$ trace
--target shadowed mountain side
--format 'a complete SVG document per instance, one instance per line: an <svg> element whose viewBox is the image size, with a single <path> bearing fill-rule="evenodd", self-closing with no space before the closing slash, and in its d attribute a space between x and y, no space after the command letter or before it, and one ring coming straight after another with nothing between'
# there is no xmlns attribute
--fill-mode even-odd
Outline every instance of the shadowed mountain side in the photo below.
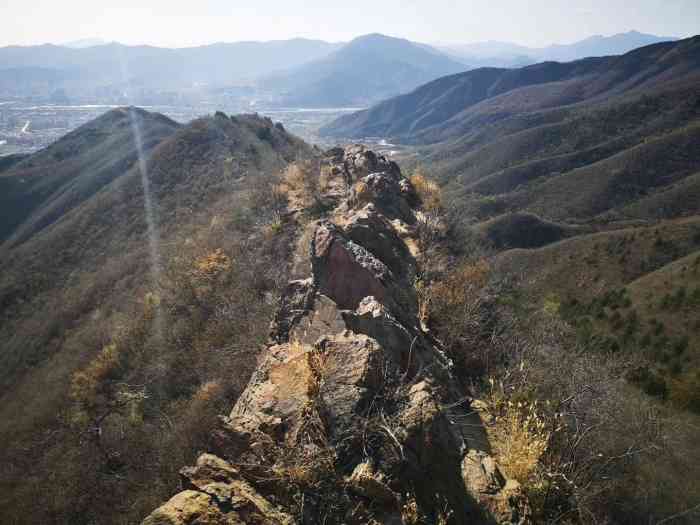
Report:
<svg viewBox="0 0 700 525"><path fill-rule="evenodd" d="M5 247L21 243L62 217L128 171L138 159L139 154L148 157L154 147L177 130L181 126L163 115L150 113L136 108L122 108L111 111L71 132L47 148L15 164L0 176L0 203L6 214L0 229L0 242L5 241ZM139 130L142 152L138 151L134 135L134 128Z"/></svg>
<svg viewBox="0 0 700 525"><path fill-rule="evenodd" d="M478 224L477 230L484 238L485 243L497 250L502 250L512 248L538 248L556 242L568 237L572 237L587 232L588 229L544 220L534 214L526 213L508 213Z"/></svg>
<svg viewBox="0 0 700 525"><path fill-rule="evenodd" d="M673 81L698 81L700 61L700 36L676 42L659 43L638 49L621 56L598 58L588 58L568 63L547 62L513 70L489 68L483 68L439 79L423 86L408 94L385 101L367 110L344 116L322 128L322 133L329 136L350 137L381 136L408 143L433 143L457 138L476 127L529 111L566 105L659 87Z"/></svg>

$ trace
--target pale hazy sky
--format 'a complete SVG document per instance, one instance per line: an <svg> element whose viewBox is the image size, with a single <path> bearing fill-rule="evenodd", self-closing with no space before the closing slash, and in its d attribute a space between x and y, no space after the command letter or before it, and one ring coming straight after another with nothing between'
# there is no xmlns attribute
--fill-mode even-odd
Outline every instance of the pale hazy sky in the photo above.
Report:
<svg viewBox="0 0 700 525"><path fill-rule="evenodd" d="M571 42L595 34L612 34L632 29L664 36L689 36L700 32L700 0L344 0L264 0L252 1L230 0L0 0L0 45L54 43L95 37L127 43L179 47L225 41L285 39L295 37L318 38L333 41L345 41L366 33L378 32L424 42L463 43L487 40L504 40L532 46Z"/></svg>

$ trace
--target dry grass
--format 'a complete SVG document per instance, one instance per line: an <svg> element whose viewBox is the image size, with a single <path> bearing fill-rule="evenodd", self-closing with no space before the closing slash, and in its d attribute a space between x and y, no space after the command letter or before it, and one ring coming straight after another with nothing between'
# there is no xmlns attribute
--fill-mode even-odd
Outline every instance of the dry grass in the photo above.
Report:
<svg viewBox="0 0 700 525"><path fill-rule="evenodd" d="M297 162L290 165L285 171L282 177L280 188L287 196L292 207L296 207L301 209L310 207L318 201L321 189L320 184L320 171L318 166L312 162Z"/></svg>
<svg viewBox="0 0 700 525"><path fill-rule="evenodd" d="M364 181L359 181L353 185L351 202L353 206L358 208L362 206L367 203L371 202L373 196L371 191L369 187Z"/></svg>
<svg viewBox="0 0 700 525"><path fill-rule="evenodd" d="M413 498L409 498L402 506L401 511L403 522L407 525L417 525L421 523L420 515L419 514L417 501Z"/></svg>
<svg viewBox="0 0 700 525"><path fill-rule="evenodd" d="M491 270L489 264L484 259L474 262L468 262L461 265L441 279L428 285L422 282L416 284L419 302L419 313L423 321L433 320L439 327L440 334L448 345L462 334L469 323L468 321L476 314L480 306L479 295L488 282Z"/></svg>
<svg viewBox="0 0 700 525"><path fill-rule="evenodd" d="M482 260L475 262L468 262L460 266L441 280L431 286L431 293L430 302L436 315L440 315L444 310L455 309L463 309L470 293L481 289L487 284L490 273L490 266L487 261Z"/></svg>
<svg viewBox="0 0 700 525"><path fill-rule="evenodd" d="M509 478L515 479L523 485L527 485L535 472L543 455L547 451L552 433L543 416L538 411L536 402L520 401L514 401L504 398L501 391L497 394L493 393L489 403L491 412L495 415L492 423L485 427L496 459Z"/></svg>
<svg viewBox="0 0 700 525"><path fill-rule="evenodd" d="M89 406L94 404L98 389L107 378L117 367L119 363L119 350L117 345L113 343L104 347L99 353L85 368L74 373L71 382L69 394L72 400L81 406Z"/></svg>
<svg viewBox="0 0 700 525"><path fill-rule="evenodd" d="M440 213L443 209L443 205L442 192L438 184L428 178L419 166L409 179L421 199L423 210L429 213Z"/></svg>
<svg viewBox="0 0 700 525"><path fill-rule="evenodd" d="M192 274L194 278L206 280L214 278L222 273L231 269L232 262L230 258L224 253L222 249L218 248L211 252L196 259L193 264Z"/></svg>
<svg viewBox="0 0 700 525"><path fill-rule="evenodd" d="M488 366L488 355L491 351L489 341L482 341L487 322L483 306L492 269L486 260L479 260L475 262L465 262L438 280L430 283L417 281L415 285L421 322L434 330L457 366L458 373L473 376L481 375Z"/></svg>

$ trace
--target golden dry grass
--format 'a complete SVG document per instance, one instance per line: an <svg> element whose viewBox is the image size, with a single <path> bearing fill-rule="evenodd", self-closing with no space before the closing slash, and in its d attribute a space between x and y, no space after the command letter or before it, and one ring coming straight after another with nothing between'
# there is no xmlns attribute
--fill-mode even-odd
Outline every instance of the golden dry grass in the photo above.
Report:
<svg viewBox="0 0 700 525"><path fill-rule="evenodd" d="M428 178L423 172L421 168L417 168L413 175L409 179L421 199L423 209L427 212L432 213L439 213L443 208L442 192L438 184Z"/></svg>
<svg viewBox="0 0 700 525"><path fill-rule="evenodd" d="M119 363L119 350L117 345L113 343L104 347L94 359L84 368L74 373L71 382L69 393L70 397L77 403L81 405L89 405L95 402L96 393L102 382L112 373Z"/></svg>
<svg viewBox="0 0 700 525"><path fill-rule="evenodd" d="M501 402L492 424L486 427L487 432L491 446L497 461L509 478L515 479L525 486L529 482L549 444L551 433L546 424L544 419L538 412L536 402L515 402L509 401Z"/></svg>
<svg viewBox="0 0 700 525"><path fill-rule="evenodd" d="M306 208L312 205L317 198L320 190L320 171L310 162L297 162L288 166L283 175L279 190L287 195L289 201L292 207L302 208ZM323 178L326 182L328 178Z"/></svg>
<svg viewBox="0 0 700 525"><path fill-rule="evenodd" d="M229 270L232 264L231 259L219 248L211 252L196 259L193 264L192 275L198 279L210 279L215 277L225 271Z"/></svg>

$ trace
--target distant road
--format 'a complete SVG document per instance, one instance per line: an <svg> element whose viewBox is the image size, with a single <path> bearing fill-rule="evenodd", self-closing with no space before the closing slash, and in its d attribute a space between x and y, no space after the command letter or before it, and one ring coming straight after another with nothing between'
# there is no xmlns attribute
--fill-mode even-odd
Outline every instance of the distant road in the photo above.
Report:
<svg viewBox="0 0 700 525"><path fill-rule="evenodd" d="M23 133L27 133L30 125L30 121L28 120L27 120L24 126L21 131Z"/></svg>

